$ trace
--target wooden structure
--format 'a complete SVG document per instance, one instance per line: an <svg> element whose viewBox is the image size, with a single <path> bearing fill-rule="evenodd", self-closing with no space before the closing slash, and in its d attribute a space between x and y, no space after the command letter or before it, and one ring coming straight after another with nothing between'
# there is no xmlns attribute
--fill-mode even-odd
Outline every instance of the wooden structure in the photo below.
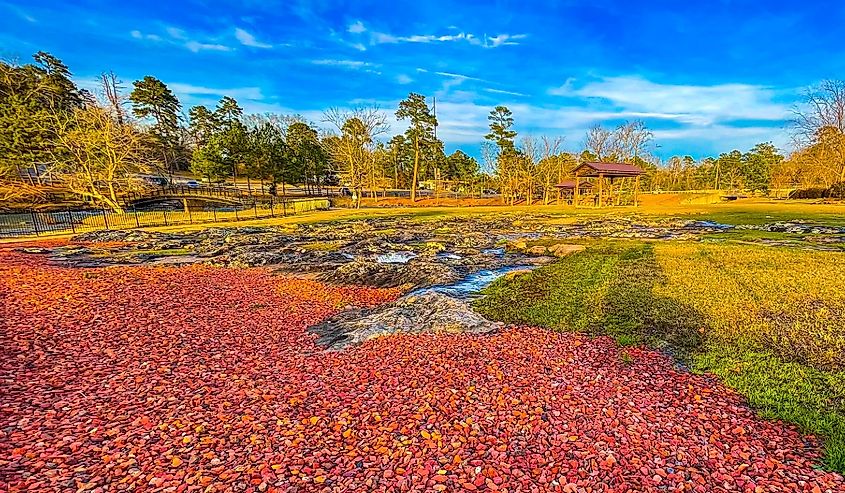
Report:
<svg viewBox="0 0 845 493"><path fill-rule="evenodd" d="M574 203L574 198L576 194L575 189L575 180L564 180L554 186L558 191L558 205L563 198L570 203ZM582 180L579 185L579 194L581 195L592 192L593 184L586 180Z"/></svg>
<svg viewBox="0 0 845 493"><path fill-rule="evenodd" d="M597 201L596 205L601 208L604 204L604 199L606 194L611 204L614 198L614 181L629 178L633 178L635 182L633 192L633 197L634 205L638 206L638 196L640 184L640 176L646 172L637 166L624 163L613 163L585 162L576 167L573 171L576 181L582 178L592 178L597 180ZM580 192L580 188L574 190L575 193L573 202L577 208L578 205ZM605 195L605 180L609 180L609 189ZM618 205L619 199L618 193L616 197Z"/></svg>

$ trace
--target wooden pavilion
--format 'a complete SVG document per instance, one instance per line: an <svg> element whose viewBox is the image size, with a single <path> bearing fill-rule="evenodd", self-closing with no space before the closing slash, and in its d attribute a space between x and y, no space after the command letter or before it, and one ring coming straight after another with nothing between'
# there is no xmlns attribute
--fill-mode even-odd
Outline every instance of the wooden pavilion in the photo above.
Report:
<svg viewBox="0 0 845 493"><path fill-rule="evenodd" d="M559 205L563 199L568 203L574 203L575 191L575 180L564 180L554 186L558 191L558 203ZM583 196L592 192L593 184L586 180L582 180L579 185L579 194Z"/></svg>
<svg viewBox="0 0 845 493"><path fill-rule="evenodd" d="M614 184L615 180L623 181L629 178L634 178L633 197L634 206L638 206L638 196L640 185L640 176L646 172L637 166L624 163L613 163L585 162L576 167L573 171L576 182L582 178L590 178L595 179L596 183L593 188L595 192L594 199L594 204L601 208L605 203L605 197L612 205L615 197L618 206L620 197L619 188L614 196ZM574 190L575 194L573 202L576 208L579 204L581 186ZM605 180L609 180L609 187L605 188Z"/></svg>

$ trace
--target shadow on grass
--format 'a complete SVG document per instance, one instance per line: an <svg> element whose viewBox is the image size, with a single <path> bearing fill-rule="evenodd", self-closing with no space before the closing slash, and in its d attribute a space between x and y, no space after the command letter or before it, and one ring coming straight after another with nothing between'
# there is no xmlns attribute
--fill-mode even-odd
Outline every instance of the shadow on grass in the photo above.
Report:
<svg viewBox="0 0 845 493"><path fill-rule="evenodd" d="M706 324L704 315L676 299L660 296L654 289L667 281L667 277L658 262L652 244L620 242L596 246L526 275L494 283L486 292L487 296L476 302L476 308L489 317L509 323L536 325L562 330L573 330L614 337L623 345L647 344L670 351L685 360L702 345Z"/></svg>

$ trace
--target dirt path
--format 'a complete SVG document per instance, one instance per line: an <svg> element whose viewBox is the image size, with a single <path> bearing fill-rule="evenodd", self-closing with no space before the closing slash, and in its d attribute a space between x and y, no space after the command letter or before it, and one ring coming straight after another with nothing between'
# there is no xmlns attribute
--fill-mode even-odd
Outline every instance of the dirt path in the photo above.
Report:
<svg viewBox="0 0 845 493"><path fill-rule="evenodd" d="M594 339L532 328L510 328L491 335L429 335L384 337L342 352L323 352L304 329L348 305L369 305L395 298L395 291L327 286L313 281L274 277L262 270L191 267L69 269L45 266L38 256L13 253L0 251L0 293L4 312L0 340L0 489L7 491L107 490L216 491L682 491L844 491L842 476L817 470L819 444L788 426L759 419L736 396L712 379L677 371L670 360L652 351L630 350L624 355L609 338Z"/></svg>

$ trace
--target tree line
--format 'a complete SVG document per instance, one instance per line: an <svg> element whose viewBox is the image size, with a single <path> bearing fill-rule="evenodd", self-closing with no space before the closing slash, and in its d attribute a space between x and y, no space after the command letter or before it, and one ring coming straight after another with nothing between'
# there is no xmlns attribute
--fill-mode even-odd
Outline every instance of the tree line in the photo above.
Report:
<svg viewBox="0 0 845 493"><path fill-rule="evenodd" d="M400 103L394 115L409 124L407 131L383 140L389 128L386 114L375 107L326 110L321 126L297 115L247 114L235 99L225 95L213 109L199 104L184 111L181 102L165 83L151 75L133 82L128 89L112 71L101 75L97 94L75 86L68 66L49 53L38 52L33 63L0 62L0 179L9 180L29 174L34 167L36 180L47 174L80 197L119 211L121 193L143 184L131 178L145 174L171 177L177 171L189 171L213 184L228 178L260 181L271 194L285 194L288 184L302 185L308 193L318 193L327 186L341 184L350 188L359 202L365 189L409 188L415 200L419 184L428 180L446 181L467 190L478 186L481 175L477 161L459 149L446 156L443 143L436 135L437 120L424 96L413 93ZM7 193L21 190L21 186L6 187Z"/></svg>
<svg viewBox="0 0 845 493"><path fill-rule="evenodd" d="M391 188L410 190L411 200L417 200L421 184L435 183L456 192L479 192L486 187L497 189L505 203L549 203L557 199L557 184L571 176L572 171L581 161L627 162L645 169L644 190L766 190L770 188L834 188L845 180L845 82L828 81L807 93L805 104L795 111L795 151L785 157L770 143L761 143L744 152L737 150L698 160L682 155L662 161L651 153L654 135L642 121L626 122L611 129L598 124L589 129L578 152L563 151L564 141L561 137L518 136L512 112L505 106L496 106L488 116L489 131L482 146L483 167L461 149L446 155L443 142L437 135L438 119L424 94L411 93L397 105L394 118L408 124L404 132L391 136L388 114L377 107L329 108L319 122L310 122L298 115L247 114L235 99L226 95L212 108L200 105L185 110L176 95L161 80L149 75L126 87L113 72L102 73L96 95L75 85L69 68L51 53L36 52L31 63L0 62L0 179L10 180L35 167L37 180L46 172L80 197L119 211L121 193L140 185L130 178L144 173L165 176L188 170L212 183L231 178L257 181L271 194L285 194L288 186L295 183L310 193L319 193L328 185L348 186L358 205L363 194ZM7 194L27 189L21 186L5 187Z"/></svg>

